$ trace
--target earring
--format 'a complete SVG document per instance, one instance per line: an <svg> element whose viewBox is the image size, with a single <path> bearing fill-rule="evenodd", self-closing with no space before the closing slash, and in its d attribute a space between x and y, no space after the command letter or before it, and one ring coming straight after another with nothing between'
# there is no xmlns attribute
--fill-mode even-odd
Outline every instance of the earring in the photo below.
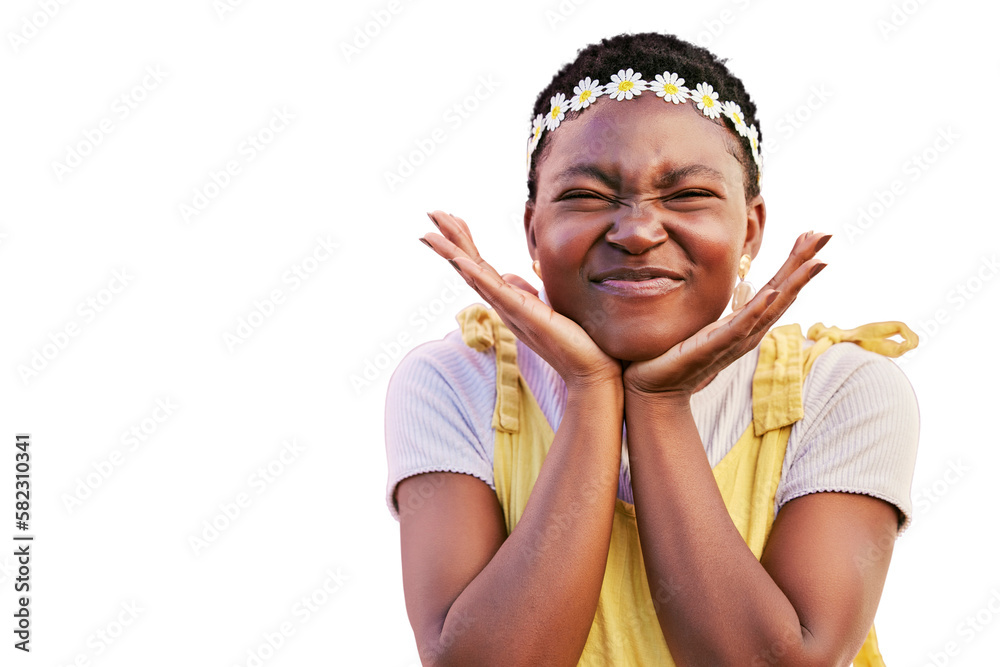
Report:
<svg viewBox="0 0 1000 667"><path fill-rule="evenodd" d="M541 270L540 265L540 261L536 260L535 260L532 265L533 270L540 279L542 278Z"/></svg>
<svg viewBox="0 0 1000 667"><path fill-rule="evenodd" d="M745 280L751 264L751 258L748 254L744 254L740 259L738 271L739 281L734 290L732 301L732 307L734 312L742 308L753 298L755 291L753 285Z"/></svg>

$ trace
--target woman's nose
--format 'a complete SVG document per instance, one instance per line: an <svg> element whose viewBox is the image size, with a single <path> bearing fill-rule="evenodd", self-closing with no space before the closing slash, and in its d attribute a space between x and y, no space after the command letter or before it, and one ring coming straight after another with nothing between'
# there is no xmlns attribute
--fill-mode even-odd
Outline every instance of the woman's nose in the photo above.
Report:
<svg viewBox="0 0 1000 667"><path fill-rule="evenodd" d="M606 240L612 245L632 254L640 254L666 241L668 237L667 230L654 202L631 202L620 207L615 217L613 225L606 235Z"/></svg>

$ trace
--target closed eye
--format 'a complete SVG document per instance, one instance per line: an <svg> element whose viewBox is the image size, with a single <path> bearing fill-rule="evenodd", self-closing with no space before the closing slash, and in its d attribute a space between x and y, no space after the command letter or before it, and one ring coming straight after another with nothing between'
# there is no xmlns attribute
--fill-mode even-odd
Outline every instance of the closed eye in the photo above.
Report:
<svg viewBox="0 0 1000 667"><path fill-rule="evenodd" d="M712 193L707 191L697 190L686 190L688 191L683 191L672 197L669 199L697 198L708 197L716 196Z"/></svg>
<svg viewBox="0 0 1000 667"><path fill-rule="evenodd" d="M618 200L611 196L590 190L571 190L560 196L556 201L561 202L570 210L582 212L591 212L604 211L614 207L620 203Z"/></svg>
<svg viewBox="0 0 1000 667"><path fill-rule="evenodd" d="M573 191L560 198L564 200L571 199L601 199L606 201L610 201L609 198L590 191Z"/></svg>

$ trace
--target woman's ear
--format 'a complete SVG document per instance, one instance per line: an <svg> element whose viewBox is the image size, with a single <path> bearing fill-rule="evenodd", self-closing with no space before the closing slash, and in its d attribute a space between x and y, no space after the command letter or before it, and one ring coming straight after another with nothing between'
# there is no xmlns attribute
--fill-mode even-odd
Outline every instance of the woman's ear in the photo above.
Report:
<svg viewBox="0 0 1000 667"><path fill-rule="evenodd" d="M744 247L744 254L749 254L751 258L755 258L761 245L766 217L766 207L762 196L758 194L748 203L747 212L747 220L746 235Z"/></svg>
<svg viewBox="0 0 1000 667"><path fill-rule="evenodd" d="M533 202L529 201L526 201L524 213L524 223L526 238L530 256L533 260L537 259L536 254L536 244L534 230L532 222L533 214Z"/></svg>

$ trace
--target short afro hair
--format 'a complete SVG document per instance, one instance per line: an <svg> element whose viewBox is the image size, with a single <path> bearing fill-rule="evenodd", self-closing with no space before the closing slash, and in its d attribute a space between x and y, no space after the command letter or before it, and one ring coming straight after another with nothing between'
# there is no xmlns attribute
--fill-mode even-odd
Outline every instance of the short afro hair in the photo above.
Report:
<svg viewBox="0 0 1000 667"><path fill-rule="evenodd" d="M692 87L697 83L708 81L719 94L719 99L735 101L742 110L747 126L757 125L756 106L747 93L741 80L731 73L725 65L726 59L720 59L708 50L685 41L675 36L657 33L620 34L581 49L576 59L563 67L536 99L531 118L548 113L551 99L558 92L569 95L584 77L591 77L605 84L622 69L631 68L648 80L665 71L678 72L687 85ZM745 195L747 202L760 193L759 172L748 142L738 135L727 123L716 120L734 136L734 154L743 166ZM531 156L528 177L528 201L533 203L537 193L537 168L545 154L548 132L544 132ZM582 112L567 111L566 121Z"/></svg>

